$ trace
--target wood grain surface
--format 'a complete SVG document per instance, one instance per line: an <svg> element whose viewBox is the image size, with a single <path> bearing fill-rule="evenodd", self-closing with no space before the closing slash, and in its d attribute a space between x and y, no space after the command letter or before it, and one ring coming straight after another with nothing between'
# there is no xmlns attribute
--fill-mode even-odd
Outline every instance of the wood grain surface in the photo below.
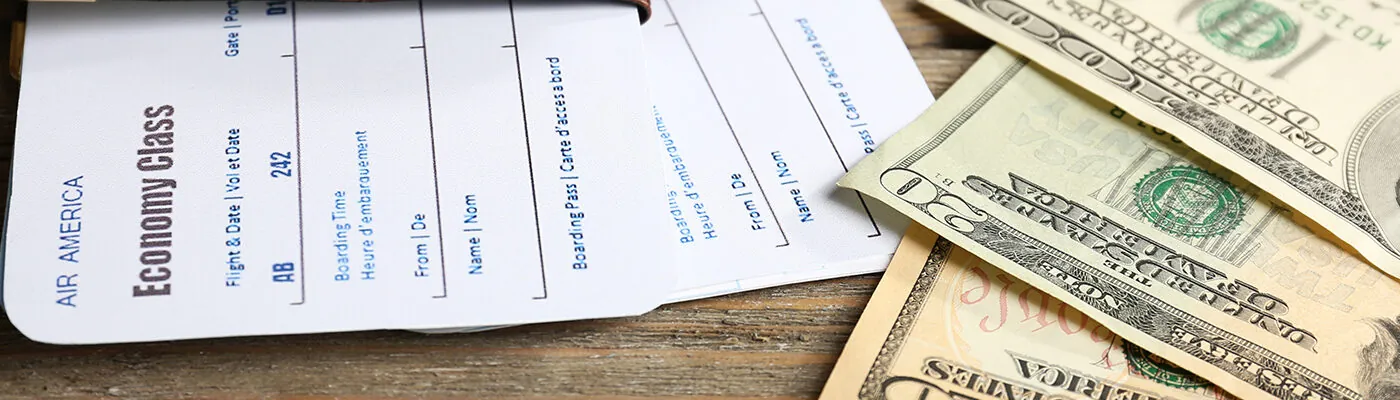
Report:
<svg viewBox="0 0 1400 400"><path fill-rule="evenodd" d="M7 322L0 321L0 398L338 398L342 399L580 397L633 398L816 398L878 279L878 274L784 287L664 306L642 317L526 326L473 334L431 335L399 331L241 338L98 346L49 346L28 341ZM935 95L941 94L992 42L911 0L883 1ZM8 178L13 138L16 83L4 77L0 82L0 179ZM22 15L16 0L0 0L0 18ZM0 43L10 43L7 29Z"/></svg>

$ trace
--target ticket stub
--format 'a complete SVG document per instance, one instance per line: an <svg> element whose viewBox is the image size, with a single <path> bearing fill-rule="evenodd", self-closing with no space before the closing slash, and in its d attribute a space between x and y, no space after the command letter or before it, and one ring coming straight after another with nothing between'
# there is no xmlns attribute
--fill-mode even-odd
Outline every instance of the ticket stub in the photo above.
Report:
<svg viewBox="0 0 1400 400"><path fill-rule="evenodd" d="M855 192L836 188L835 181L886 138L917 117L934 99L888 14L879 0L663 0L652 3L657 14L643 29L651 75L653 134L658 138L667 173L669 238L681 251L676 300L705 297L761 287L882 270L886 266L909 219Z"/></svg>
<svg viewBox="0 0 1400 400"><path fill-rule="evenodd" d="M666 245L664 178L649 125L642 41L635 8L626 4L537 1L428 1L359 4L267 2L31 4L9 210L5 227L4 307L15 325L31 339L53 343L95 343L376 329L415 329L525 323L640 314L660 304L673 287L673 247Z"/></svg>

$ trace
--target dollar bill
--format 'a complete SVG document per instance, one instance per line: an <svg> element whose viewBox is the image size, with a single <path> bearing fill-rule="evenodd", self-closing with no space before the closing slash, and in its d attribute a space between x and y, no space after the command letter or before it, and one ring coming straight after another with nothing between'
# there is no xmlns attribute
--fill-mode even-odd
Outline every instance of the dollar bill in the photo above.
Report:
<svg viewBox="0 0 1400 400"><path fill-rule="evenodd" d="M930 6L1177 137L1212 160L1241 175L1319 223L1388 274L1400 276L1400 125L1400 82L1393 68L1400 60L1400 11L1400 2L1384 0L920 0Z"/></svg>
<svg viewBox="0 0 1400 400"><path fill-rule="evenodd" d="M1351 253L1316 235L1312 222L1243 179L1194 152L1170 134L1144 122L1020 56L996 46L981 59L931 108L869 155L837 183L879 199L997 267L1080 310L1130 342L1190 370L1241 397L1321 400L1400 399L1400 284Z"/></svg>
<svg viewBox="0 0 1400 400"><path fill-rule="evenodd" d="M1084 314L973 256L923 227L914 225L907 231L820 396L821 400L856 399L995 400L1063 399L1210 400L1234 398L1203 379L1122 339Z"/></svg>

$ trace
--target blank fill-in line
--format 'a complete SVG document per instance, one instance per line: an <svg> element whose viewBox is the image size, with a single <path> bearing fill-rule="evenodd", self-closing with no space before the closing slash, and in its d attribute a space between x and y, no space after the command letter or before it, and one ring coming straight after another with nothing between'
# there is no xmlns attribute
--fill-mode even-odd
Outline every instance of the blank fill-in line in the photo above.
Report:
<svg viewBox="0 0 1400 400"><path fill-rule="evenodd" d="M418 0L418 7L420 22L420 45L409 48L421 50L423 61L428 130L430 142L431 160L433 173L434 199L436 212L439 252L439 259L442 291L440 295L432 296L436 299L446 298L448 294L447 287L445 248L445 242L443 232L443 224L436 144L432 105L431 83L428 60L428 52L426 44L426 32L422 0Z"/></svg>
<svg viewBox="0 0 1400 400"><path fill-rule="evenodd" d="M302 177L304 173L301 150L302 145L299 87L299 72L297 30L297 9L295 1L289 4L291 19L291 25L292 53L290 57L292 61L294 106L296 180L297 184L297 208L299 261L300 265L298 269L300 285L300 299L290 305L298 306L306 303L306 285L305 272L306 268L305 255L305 239Z"/></svg>
<svg viewBox="0 0 1400 400"><path fill-rule="evenodd" d="M523 72L520 60L520 52L518 46L518 36L514 8L514 0L508 0L513 43L508 46L514 51L524 133L527 163L530 179L531 195L534 213L534 223L536 232L540 271L542 294L532 299L537 300L543 300L548 299L548 291L543 244L543 237L540 222L538 199L530 142L530 134L523 79Z"/></svg>

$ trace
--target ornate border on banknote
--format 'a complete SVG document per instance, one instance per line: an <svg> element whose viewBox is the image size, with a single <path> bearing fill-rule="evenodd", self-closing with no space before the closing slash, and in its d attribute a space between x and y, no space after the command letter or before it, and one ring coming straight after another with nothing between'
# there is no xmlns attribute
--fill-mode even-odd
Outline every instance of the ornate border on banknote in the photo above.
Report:
<svg viewBox="0 0 1400 400"><path fill-rule="evenodd" d="M1298 393L1298 387L1332 400L1361 400L1360 393L1278 354L1198 318L1065 253L975 207L938 185L928 185L938 192L929 203L906 203L950 228L939 231L956 233L1001 256L1056 287L1060 293L1068 293L1102 313L1129 326L1158 341L1188 354L1280 399L1303 399L1312 397ZM1003 88L1030 61L1018 55L1017 60L977 97L978 101L966 107L935 136L886 169L882 174L881 181L891 172L915 179L933 182L908 168L936 148ZM899 199L901 187L885 187ZM938 205L941 213L930 212L930 205ZM863 399L870 384L869 378L861 393ZM875 371L881 371L881 359L877 358ZM1041 71L1049 77L1053 72Z"/></svg>
<svg viewBox="0 0 1400 400"><path fill-rule="evenodd" d="M926 303L929 293L936 284L951 251L953 247L952 243L940 236L935 243L930 254L925 263L890 332L867 375L866 379L859 392L858 399L882 399L884 381L889 378L889 367L893 365Z"/></svg>
<svg viewBox="0 0 1400 400"><path fill-rule="evenodd" d="M1147 93L1158 96L1169 95L1173 98L1161 100L1142 99L1169 116L1187 125L1287 184L1316 203L1369 235L1383 248L1400 257L1400 252L1390 244L1376 222L1367 212L1359 196L1323 177L1296 159L1244 128L1194 102L1182 99L1155 79L1126 66L1139 64L1121 60L1100 49L1067 29L1011 1L999 0L955 0L976 12L981 13L1073 60L1094 59L1099 70L1114 69L1116 74L1130 74L1129 79L1109 79L1096 72L1104 80L1135 96L1142 97ZM1070 42L1081 54L1077 56L1064 53ZM995 12L989 8L997 6Z"/></svg>
<svg viewBox="0 0 1400 400"><path fill-rule="evenodd" d="M994 81L956 116L932 139L924 146L920 147L901 159L898 167L907 167L917 160L925 156L943 142L948 137L955 132L1012 79L1028 63L1024 60L1019 60L1000 74Z"/></svg>

